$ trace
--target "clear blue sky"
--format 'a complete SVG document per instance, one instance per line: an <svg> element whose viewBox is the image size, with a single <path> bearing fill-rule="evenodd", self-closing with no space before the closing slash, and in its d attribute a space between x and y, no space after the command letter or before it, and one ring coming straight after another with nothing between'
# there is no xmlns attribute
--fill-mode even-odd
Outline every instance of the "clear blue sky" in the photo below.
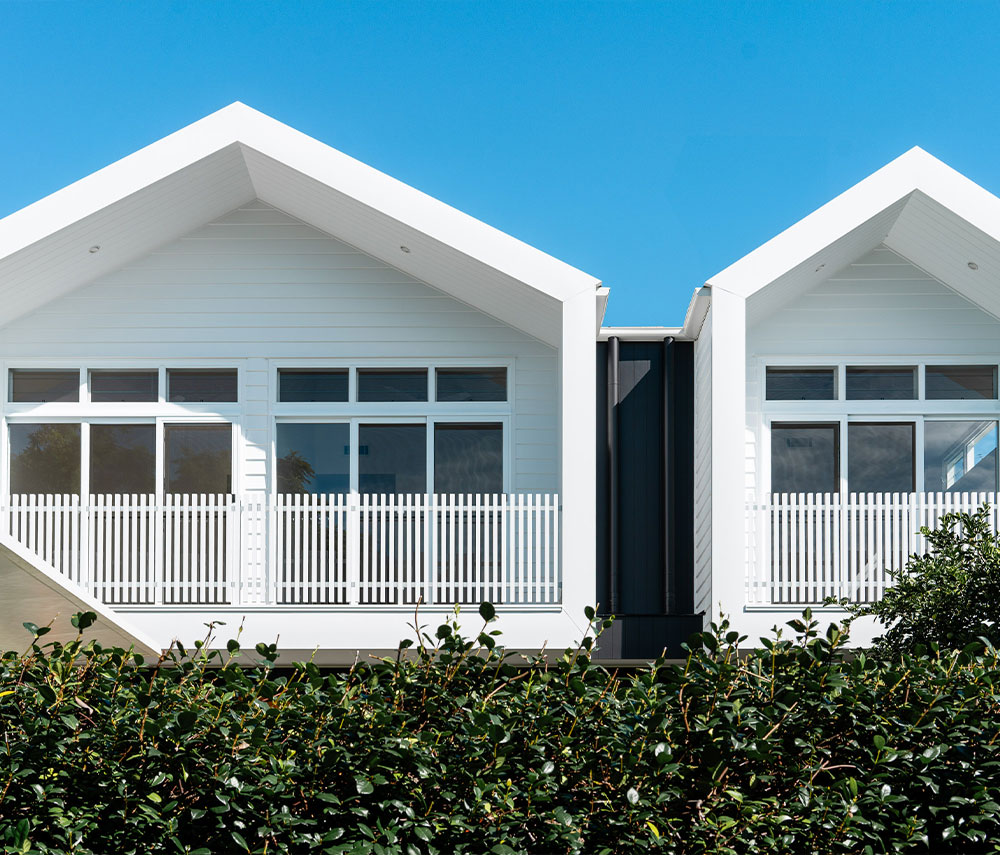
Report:
<svg viewBox="0 0 1000 855"><path fill-rule="evenodd" d="M693 287L911 146L922 146L993 191L1000 191L1000 113L998 103L1000 4L967 2L625 3L525 2L60 2L0 0L0 215L4 215L234 100L241 100L603 279L613 289L607 324L679 324Z"/></svg>

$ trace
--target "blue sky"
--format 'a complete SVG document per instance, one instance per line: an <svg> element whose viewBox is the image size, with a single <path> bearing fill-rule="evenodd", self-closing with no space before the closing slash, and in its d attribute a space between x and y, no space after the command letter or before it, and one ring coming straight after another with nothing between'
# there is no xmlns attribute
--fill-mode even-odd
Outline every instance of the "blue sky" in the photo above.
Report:
<svg viewBox="0 0 1000 855"><path fill-rule="evenodd" d="M0 0L0 215L5 215L234 100L241 100L603 279L613 289L606 324L679 324L693 287L911 146L920 145L993 191L1000 191L1000 66L994 42L1000 27L1000 4L933 2L662 3L480 2L149 2L121 3Z"/></svg>

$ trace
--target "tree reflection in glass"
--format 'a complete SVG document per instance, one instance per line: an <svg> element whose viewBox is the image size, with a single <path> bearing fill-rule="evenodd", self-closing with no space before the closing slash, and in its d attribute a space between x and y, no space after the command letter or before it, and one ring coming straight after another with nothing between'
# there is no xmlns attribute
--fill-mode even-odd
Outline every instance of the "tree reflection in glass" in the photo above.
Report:
<svg viewBox="0 0 1000 855"><path fill-rule="evenodd" d="M80 490L81 432L80 424L12 424L8 426L10 449L10 493L15 494L78 494Z"/></svg>

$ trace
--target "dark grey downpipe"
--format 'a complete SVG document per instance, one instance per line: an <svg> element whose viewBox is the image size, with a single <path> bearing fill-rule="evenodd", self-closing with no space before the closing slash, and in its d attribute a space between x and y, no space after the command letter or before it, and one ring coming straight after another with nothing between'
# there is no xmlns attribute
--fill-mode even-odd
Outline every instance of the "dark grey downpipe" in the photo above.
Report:
<svg viewBox="0 0 1000 855"><path fill-rule="evenodd" d="M611 335L608 339L607 357L608 363L607 419L608 455L608 497L609 519L608 523L609 545L609 599L607 611L611 614L617 614L619 610L621 587L619 559L619 543L620 537L618 492L619 488L619 448L620 436L618 420L619 386L619 338Z"/></svg>
<svg viewBox="0 0 1000 855"><path fill-rule="evenodd" d="M666 337L663 342L663 388L662 392L664 429L663 436L663 509L664 513L663 530L664 579L663 590L662 614L667 615L675 613L677 607L675 591L675 572L673 550L676 532L675 487L674 440L676 415L673 404L675 365L673 349L674 337Z"/></svg>

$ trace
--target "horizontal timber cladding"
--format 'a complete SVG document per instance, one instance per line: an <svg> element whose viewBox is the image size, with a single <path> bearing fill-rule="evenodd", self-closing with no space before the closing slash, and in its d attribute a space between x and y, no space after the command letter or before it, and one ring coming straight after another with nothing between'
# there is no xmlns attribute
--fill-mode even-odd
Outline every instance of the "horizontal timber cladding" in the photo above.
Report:
<svg viewBox="0 0 1000 855"><path fill-rule="evenodd" d="M700 628L700 621L660 620L690 615L693 610L693 344L666 340L620 342L615 338L597 345L598 406L597 411L597 598L603 612L619 615L619 625L605 640L604 656L619 659L654 657L666 646L671 651L693 631Z"/></svg>
<svg viewBox="0 0 1000 855"><path fill-rule="evenodd" d="M396 358L410 364L471 359L479 366L492 360L511 366L510 435L507 442L511 492L558 491L558 362L556 349L260 201L247 204L47 304L7 326L0 342L0 360L26 367L34 360L100 367L102 359L141 368L153 363L200 360L226 361L241 368L240 417L242 452L238 469L245 491L265 490L274 406L273 372L282 359L301 365L339 359L355 364L373 360L382 365Z"/></svg>

